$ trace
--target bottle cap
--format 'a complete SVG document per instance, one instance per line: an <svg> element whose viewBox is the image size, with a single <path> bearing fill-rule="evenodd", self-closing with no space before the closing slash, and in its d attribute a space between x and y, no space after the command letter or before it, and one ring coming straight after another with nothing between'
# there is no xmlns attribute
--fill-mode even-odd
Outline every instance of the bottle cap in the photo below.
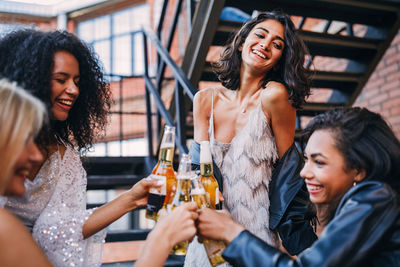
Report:
<svg viewBox="0 0 400 267"><path fill-rule="evenodd" d="M210 145L209 141L201 141L200 146L200 163L208 163L212 162L212 158L210 149Z"/></svg>

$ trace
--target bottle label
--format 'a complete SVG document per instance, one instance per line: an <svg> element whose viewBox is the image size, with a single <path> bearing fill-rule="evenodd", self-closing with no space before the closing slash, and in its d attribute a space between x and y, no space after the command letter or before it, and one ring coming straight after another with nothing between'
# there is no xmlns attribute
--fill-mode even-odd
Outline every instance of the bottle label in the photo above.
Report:
<svg viewBox="0 0 400 267"><path fill-rule="evenodd" d="M165 197L165 195L164 195L149 193L147 206L147 210L150 212L158 212L161 208L163 205Z"/></svg>

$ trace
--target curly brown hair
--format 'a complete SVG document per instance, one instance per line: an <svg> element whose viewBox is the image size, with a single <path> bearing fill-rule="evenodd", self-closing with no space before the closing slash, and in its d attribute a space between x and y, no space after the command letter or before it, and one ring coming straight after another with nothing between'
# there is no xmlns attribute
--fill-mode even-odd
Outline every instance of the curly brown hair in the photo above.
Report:
<svg viewBox="0 0 400 267"><path fill-rule="evenodd" d="M94 139L97 134L104 130L108 117L111 101L110 89L103 76L102 69L96 55L77 36L65 31L56 31L46 32L30 29L25 29L9 33L0 40L0 76L16 82L46 104L49 113L52 105L51 98L51 74L54 64L54 54L59 51L66 51L72 54L77 60L79 64L80 78L78 85L80 93L65 122L52 120L49 124L44 126L37 140L39 145L44 148L53 143L63 143L75 145L80 149L89 147L94 143Z"/></svg>

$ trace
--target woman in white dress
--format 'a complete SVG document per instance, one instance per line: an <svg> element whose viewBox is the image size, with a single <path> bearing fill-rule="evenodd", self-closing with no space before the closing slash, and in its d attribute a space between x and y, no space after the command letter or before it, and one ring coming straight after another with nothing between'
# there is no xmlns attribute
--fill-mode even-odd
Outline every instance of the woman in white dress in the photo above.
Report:
<svg viewBox="0 0 400 267"><path fill-rule="evenodd" d="M196 95L193 103L194 121L194 139L196 143L209 139L214 162L222 174L224 206L236 221L243 225L251 232L272 246L279 247L280 243L277 232L269 228L269 185L274 164L282 157L294 141L296 118L296 109L303 104L310 91L308 77L303 66L306 49L303 43L298 37L294 26L288 15L278 12L266 12L260 14L245 24L221 53L221 57L214 67L223 87L200 90ZM184 266L209 266L203 249L194 242L190 245Z"/></svg>
<svg viewBox="0 0 400 267"><path fill-rule="evenodd" d="M40 130L45 113L45 107L39 100L33 97L21 88L18 88L15 83L11 83L4 79L0 79L0 86L0 167L1 171L0 178L0 247L1 254L0 261L0 266L7 266L20 267L31 266L33 261L36 266L47 267L51 265L47 258L33 239L31 235L19 220L8 211L3 208L5 198L1 195L9 196L14 195L22 195L25 191L24 183L26 174L31 170L33 164L40 162L43 158L38 148L34 142L34 137Z"/></svg>
<svg viewBox="0 0 400 267"><path fill-rule="evenodd" d="M44 102L47 107L50 118L49 124L44 127L36 139L44 157L43 161L34 166L33 170L29 173L24 196L9 198L5 207L17 215L32 232L33 236L55 266L99 266L101 262L101 254L106 231L100 231L126 213L147 203L148 189L154 182L143 180L114 200L96 209L86 210L86 173L82 166L79 151L92 145L96 136L103 130L106 123L111 100L109 87L104 80L97 58L86 45L73 35L67 32L43 32L29 29L13 32L0 39L0 75L21 84L30 92Z"/></svg>

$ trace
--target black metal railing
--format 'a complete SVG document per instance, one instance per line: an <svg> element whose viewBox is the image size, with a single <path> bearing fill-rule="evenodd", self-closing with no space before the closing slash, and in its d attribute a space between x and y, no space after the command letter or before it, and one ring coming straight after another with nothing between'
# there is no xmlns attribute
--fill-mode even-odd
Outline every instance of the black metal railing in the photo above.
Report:
<svg viewBox="0 0 400 267"><path fill-rule="evenodd" d="M149 157L155 158L153 147L153 122L151 114L152 101L150 96L153 96L153 98L156 103L157 110L167 125L176 126L176 144L180 152L187 153L188 149L186 145L186 140L187 136L186 131L186 124L184 108L184 94L185 92L192 101L197 91L188 79L182 70L171 57L167 49L162 44L158 37L150 29L143 29L144 53L144 60L145 70L144 75L146 91L146 105L148 130L147 132ZM168 111L161 97L161 85L154 79L149 76L149 55L148 40L155 47L158 58L172 71L175 84L174 100L176 115L176 120L174 120L174 116Z"/></svg>

